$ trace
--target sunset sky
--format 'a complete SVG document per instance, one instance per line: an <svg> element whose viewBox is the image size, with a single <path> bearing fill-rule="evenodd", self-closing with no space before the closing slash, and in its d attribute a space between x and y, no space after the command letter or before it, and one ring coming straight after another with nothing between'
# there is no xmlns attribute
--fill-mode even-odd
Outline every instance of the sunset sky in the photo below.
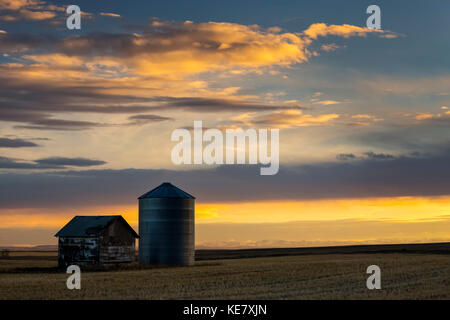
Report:
<svg viewBox="0 0 450 320"><path fill-rule="evenodd" d="M450 241L450 3L446 1L199 1L82 1L0 0L0 246L56 244L55 233L75 215L121 214L137 229L137 197L168 180L196 197L196 242L198 247L265 247ZM201 120L206 128L280 128L280 170L275 176L260 176L259 165L174 165L171 160L171 133L178 128L191 128L195 120ZM65 9L72 3L82 9L81 30L67 30ZM366 9L372 3L381 7L381 30L368 29Z"/></svg>

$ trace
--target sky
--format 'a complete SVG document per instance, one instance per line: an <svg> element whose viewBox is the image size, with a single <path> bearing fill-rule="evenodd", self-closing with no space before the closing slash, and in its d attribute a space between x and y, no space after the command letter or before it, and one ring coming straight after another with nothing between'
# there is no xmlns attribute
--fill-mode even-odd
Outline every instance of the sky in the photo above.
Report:
<svg viewBox="0 0 450 320"><path fill-rule="evenodd" d="M450 241L450 66L449 3L444 1L193 1L80 1L0 0L0 246L56 244L55 233L75 215L122 214L135 229L138 221L137 197L168 180L196 197L196 245L200 248L276 247ZM172 131L181 128L192 129L195 120L201 120L205 128L279 129L280 168L276 175L260 176L259 165L176 165L171 161ZM73 3L81 8L81 30L68 30L66 8ZM366 28L367 6L377 4L381 10L381 30Z"/></svg>

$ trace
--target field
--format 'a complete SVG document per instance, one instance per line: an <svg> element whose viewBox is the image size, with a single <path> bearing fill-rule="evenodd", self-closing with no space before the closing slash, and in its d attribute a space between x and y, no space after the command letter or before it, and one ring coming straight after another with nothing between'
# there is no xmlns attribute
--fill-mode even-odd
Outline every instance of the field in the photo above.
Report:
<svg viewBox="0 0 450 320"><path fill-rule="evenodd" d="M237 252L244 256L251 256L251 250L230 252L229 260L222 251L206 251L199 255L199 261L193 267L163 268L147 268L133 267L102 271L82 271L81 290L67 290L66 285L67 273L56 268L56 252L19 252L11 253L10 257L0 259L0 299L450 299L450 255L446 253L323 253L319 250L314 254L309 253L284 255L282 250L272 249L271 254L256 250L252 258L236 258ZM366 285L366 268L374 263L381 268L381 290L367 290ZM222 259L213 259L218 255Z"/></svg>

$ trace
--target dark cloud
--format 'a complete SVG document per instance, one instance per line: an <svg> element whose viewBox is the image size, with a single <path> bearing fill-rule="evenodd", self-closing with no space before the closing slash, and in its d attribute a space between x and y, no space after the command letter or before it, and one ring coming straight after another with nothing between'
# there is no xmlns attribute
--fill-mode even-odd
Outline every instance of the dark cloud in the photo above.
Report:
<svg viewBox="0 0 450 320"><path fill-rule="evenodd" d="M57 37L52 35L22 34L5 34L0 37L0 51L3 53L12 54L16 54L33 50L41 49L46 48L50 49L55 47L55 45L58 41Z"/></svg>
<svg viewBox="0 0 450 320"><path fill-rule="evenodd" d="M0 208L7 208L59 208L65 206L114 205L133 204L140 195L164 181L170 181L196 196L198 202L217 202L276 200L293 200L349 198L409 196L431 196L450 195L450 171L448 167L450 160L450 149L444 152L427 157L399 157L386 161L382 161L364 158L349 162L336 162L321 164L294 166L281 166L278 174L273 176L259 176L259 166L225 166L209 169L181 170L146 170L142 169L70 171L23 173L5 173L0 175Z"/></svg>
<svg viewBox="0 0 450 320"><path fill-rule="evenodd" d="M14 139L4 138L0 138L0 148L12 148L31 147L36 147L39 145L33 142L21 139Z"/></svg>
<svg viewBox="0 0 450 320"><path fill-rule="evenodd" d="M104 161L98 160L94 160L83 158L74 158L54 157L50 157L48 158L40 159L33 161L41 165L60 166L70 166L85 167L101 165L106 164L106 162Z"/></svg>
<svg viewBox="0 0 450 320"><path fill-rule="evenodd" d="M65 169L68 167L86 167L102 165L107 163L103 161L83 158L74 158L54 157L46 158L30 161L26 161L21 159L17 159L5 157L0 157L0 169L28 169L32 170L41 169Z"/></svg>
<svg viewBox="0 0 450 320"><path fill-rule="evenodd" d="M185 97L181 98L167 97L161 97L159 100L166 103L164 107L174 109L179 108L199 112L231 112L235 111L244 112L268 111L279 110L302 109L307 109L300 106L286 106L274 104L270 104L261 102L237 100L203 98L195 97Z"/></svg>
<svg viewBox="0 0 450 320"><path fill-rule="evenodd" d="M391 160L395 158L393 155L381 153L367 152L363 154L369 159L374 160Z"/></svg>
<svg viewBox="0 0 450 320"><path fill-rule="evenodd" d="M73 131L89 129L94 127L105 126L105 125L93 122L87 121L78 121L57 119L53 119L41 118L42 119L37 119L33 121L28 121L28 125L19 125L14 127L17 128L25 129L44 130L54 130L69 131Z"/></svg>
<svg viewBox="0 0 450 320"><path fill-rule="evenodd" d="M259 102L250 102L241 100L182 97L167 97L137 98L133 96L125 96L102 94L90 87L62 88L48 84L37 86L26 82L22 83L18 82L9 83L5 78L0 87L0 93L3 99L0 103L0 121L18 122L17 128L48 130L84 130L96 127L114 125L106 123L98 123L90 121L77 121L58 119L54 117L58 114L71 113L127 114L139 114L130 118L130 122L124 125L140 124L167 120L172 118L155 115L144 115L145 112L185 110L199 112L248 112L293 109L301 109L301 107L276 105Z"/></svg>
<svg viewBox="0 0 450 320"><path fill-rule="evenodd" d="M20 160L15 159L6 157L0 157L0 169L44 169L43 167L35 163L24 162ZM52 166L48 167L44 167L47 169L55 169L58 167Z"/></svg>
<svg viewBox="0 0 450 320"><path fill-rule="evenodd" d="M29 140L42 141L49 141L52 139L46 138L42 138L36 137L38 138L32 138Z"/></svg>
<svg viewBox="0 0 450 320"><path fill-rule="evenodd" d="M140 103L153 101L155 99L130 95L114 94L110 92L105 93L101 85L109 82L105 78L101 84L87 79L82 86L78 83L69 83L65 86L61 86L61 84L52 82L44 83L18 77L13 77L15 71L25 68L30 71L43 72L49 71L38 67L31 66L21 67L16 67L0 65L0 78L2 81L0 88L0 92L4 98L2 105L5 107L11 103L16 103L15 108L36 108L35 111L59 111L58 105L62 104L62 112L76 111L84 106L85 110L80 111L85 112L114 113L129 112L120 108L122 103ZM147 111L146 107L139 109L129 108L134 112L138 112ZM110 83L114 90L114 83ZM112 105L112 108L107 108Z"/></svg>
<svg viewBox="0 0 450 320"><path fill-rule="evenodd" d="M130 125L140 125L148 123L159 122L163 121L174 120L173 118L160 116L156 115L147 114L143 114L141 115L137 115L129 117L128 120L130 121Z"/></svg>
<svg viewBox="0 0 450 320"><path fill-rule="evenodd" d="M337 154L336 159L341 161L358 160L362 160L366 159L371 160L392 160L396 157L390 154L380 153L375 153L371 151L368 152L364 152L362 156L355 156L357 155L351 153L345 154ZM422 153L418 152L412 152L407 155L413 157L418 157L423 155Z"/></svg>
<svg viewBox="0 0 450 320"><path fill-rule="evenodd" d="M350 154L338 154L336 157L336 159L342 161L355 160L356 158L357 157L353 154L349 153Z"/></svg>

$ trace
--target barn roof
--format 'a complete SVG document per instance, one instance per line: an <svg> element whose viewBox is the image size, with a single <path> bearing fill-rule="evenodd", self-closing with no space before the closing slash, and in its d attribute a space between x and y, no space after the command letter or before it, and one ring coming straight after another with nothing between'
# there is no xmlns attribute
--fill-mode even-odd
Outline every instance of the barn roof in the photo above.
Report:
<svg viewBox="0 0 450 320"><path fill-rule="evenodd" d="M195 197L182 190L168 182L166 182L139 197L139 199L148 198L188 198L195 199Z"/></svg>
<svg viewBox="0 0 450 320"><path fill-rule="evenodd" d="M135 237L139 237L132 227L131 227L121 215L115 215L111 216L76 216L59 231L54 237L78 237L99 236L103 231L106 228L112 223L117 220L121 221L128 227Z"/></svg>

